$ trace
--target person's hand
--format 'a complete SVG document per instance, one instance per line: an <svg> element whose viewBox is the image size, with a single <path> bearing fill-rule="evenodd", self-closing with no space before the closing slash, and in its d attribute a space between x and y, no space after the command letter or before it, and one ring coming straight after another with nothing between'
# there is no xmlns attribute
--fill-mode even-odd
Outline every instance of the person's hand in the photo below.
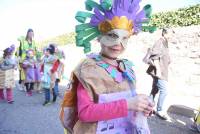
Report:
<svg viewBox="0 0 200 134"><path fill-rule="evenodd" d="M128 110L130 110L138 112L143 112L145 116L149 116L149 115L153 110L154 103L150 101L150 98L149 100L148 96L140 94L141 95L134 96L136 97L131 97L131 98L127 100Z"/></svg>

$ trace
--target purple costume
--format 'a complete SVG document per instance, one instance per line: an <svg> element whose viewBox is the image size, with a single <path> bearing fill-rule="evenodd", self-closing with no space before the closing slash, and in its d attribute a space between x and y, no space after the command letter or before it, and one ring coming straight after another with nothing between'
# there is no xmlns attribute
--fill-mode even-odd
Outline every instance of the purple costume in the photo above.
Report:
<svg viewBox="0 0 200 134"><path fill-rule="evenodd" d="M28 57L24 60L23 65L23 67L25 71L25 81L26 83L35 82L39 82L41 81L41 77L38 63L35 62L37 61L32 58L28 58Z"/></svg>

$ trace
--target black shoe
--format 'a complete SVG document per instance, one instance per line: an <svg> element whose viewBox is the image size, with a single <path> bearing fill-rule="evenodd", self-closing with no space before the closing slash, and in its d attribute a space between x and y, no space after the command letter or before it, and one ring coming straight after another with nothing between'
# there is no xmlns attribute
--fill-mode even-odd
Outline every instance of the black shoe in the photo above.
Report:
<svg viewBox="0 0 200 134"><path fill-rule="evenodd" d="M57 96L53 96L53 98L52 102L56 102Z"/></svg>
<svg viewBox="0 0 200 134"><path fill-rule="evenodd" d="M13 104L15 102L12 100L7 102L10 104Z"/></svg>
<svg viewBox="0 0 200 134"><path fill-rule="evenodd" d="M45 101L43 104L43 106L47 106L47 105L51 104L50 101Z"/></svg>
<svg viewBox="0 0 200 134"><path fill-rule="evenodd" d="M57 95L53 92L53 98L52 102L54 103L56 100L57 99Z"/></svg>

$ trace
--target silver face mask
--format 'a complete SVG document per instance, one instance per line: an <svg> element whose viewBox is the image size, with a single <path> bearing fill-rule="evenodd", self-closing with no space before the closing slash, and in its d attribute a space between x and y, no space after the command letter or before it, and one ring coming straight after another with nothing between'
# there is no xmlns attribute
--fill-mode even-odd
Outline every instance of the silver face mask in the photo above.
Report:
<svg viewBox="0 0 200 134"><path fill-rule="evenodd" d="M100 36L99 39L100 43L104 45L109 47L112 46L122 44L123 47L126 48L128 41L128 40L130 36L129 32L127 30L119 29L116 29L112 30L105 34Z"/></svg>

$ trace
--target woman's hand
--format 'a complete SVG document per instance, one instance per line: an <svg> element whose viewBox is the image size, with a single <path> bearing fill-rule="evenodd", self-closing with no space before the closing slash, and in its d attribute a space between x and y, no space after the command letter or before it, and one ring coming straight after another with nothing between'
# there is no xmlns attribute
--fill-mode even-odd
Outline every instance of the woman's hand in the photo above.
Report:
<svg viewBox="0 0 200 134"><path fill-rule="evenodd" d="M148 96L141 94L134 97L131 97L131 98L127 100L128 110L136 111L139 112L143 112L145 116L149 116L149 115L153 110L154 103L152 102L151 101L148 97Z"/></svg>

